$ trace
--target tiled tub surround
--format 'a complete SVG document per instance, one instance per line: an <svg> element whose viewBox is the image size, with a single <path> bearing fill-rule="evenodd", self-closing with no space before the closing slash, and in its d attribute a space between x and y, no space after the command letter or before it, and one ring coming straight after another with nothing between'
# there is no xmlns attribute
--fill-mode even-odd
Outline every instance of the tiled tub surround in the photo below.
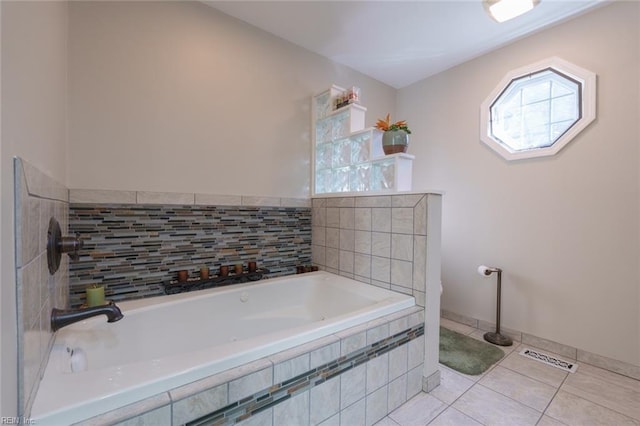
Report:
<svg viewBox="0 0 640 426"><path fill-rule="evenodd" d="M247 419L300 394L317 387L375 358L381 358L381 364L387 363L385 355L423 335L424 325L419 325L400 332L360 349L301 373L293 377L272 385L248 398L244 398L187 423L189 425L234 424ZM323 410L323 405L318 404L313 421L308 421L313 424L328 417ZM376 410L380 412L369 417L371 423L378 420L383 408L381 403L381 407L372 407L371 411ZM381 372L388 376L389 372L379 371L370 376L371 389L376 390L376 385L372 383L379 378L373 375ZM402 368L394 367L399 370L399 374L404 374L404 353L394 353L403 360ZM301 413L296 420L301 424L307 420L306 413ZM405 394L404 383L401 383L402 394ZM334 405L337 406L338 398L334 395ZM386 411L388 411L388 394ZM377 384L384 383L384 379ZM393 368L390 364L387 368Z"/></svg>
<svg viewBox="0 0 640 426"><path fill-rule="evenodd" d="M59 269L53 276L48 273L46 244L49 219L54 216L59 222L64 236L67 234L68 220L68 190L24 160L17 157L14 161L15 193L15 218L17 297L18 364L18 398L20 415L28 416L39 385L40 377L44 372L53 340L53 334L50 330L50 314L53 307L64 308L68 306L68 255L63 255Z"/></svg>
<svg viewBox="0 0 640 426"><path fill-rule="evenodd" d="M162 394L170 395L174 403L187 396L182 388L202 390L201 383L230 382L223 404L201 413L189 405L181 409L192 418L176 420L176 424L202 416L257 393L262 403L265 389L271 388L275 412L304 387L313 394L336 373L350 374L366 361L379 370L370 370L366 381L355 380L353 389L343 392L344 408L397 379L398 395L390 393L393 409L398 398L406 401L407 378L399 378L415 368L416 392L420 390L424 349L424 315L422 307L415 307L412 297L377 288L324 272L277 278L263 282L150 299L122 302L125 319L109 325L102 319L94 319L65 328L57 334L56 343L62 350L53 352L32 411L32 417L40 423L69 424L109 410L115 410L118 416L131 416L130 405L148 407L148 399L166 401ZM67 346L84 349L90 367L85 371L74 373L60 371ZM287 389L286 395L273 386L306 372L308 378ZM214 327L197 331L198 327L185 327L189 322L218 323L225 320L230 322L225 328ZM386 415L386 387L383 410L376 404L375 418ZM244 376L249 372L261 371L270 366L270 371L251 375L256 381ZM154 330L147 329L147 323L156 323ZM331 410L321 406L322 415ZM346 396L355 392L356 400ZM324 370L310 371L322 365ZM174 420L178 409L174 404ZM97 423L111 423L104 419Z"/></svg>
<svg viewBox="0 0 640 426"><path fill-rule="evenodd" d="M427 194L411 194L407 195L313 198L312 203L313 210L312 237L312 261L322 269L380 287L412 295L422 307L425 303L425 288L427 268ZM431 193L431 197L440 197Z"/></svg>
<svg viewBox="0 0 640 426"><path fill-rule="evenodd" d="M414 307L381 318L224 372L171 390L82 422L87 425L136 424L183 425L220 411L228 415L211 424L231 424L236 416L246 416L246 407L253 414L238 420L244 425L276 426L287 425L372 425L421 391L422 383L424 336L417 331L423 324L423 311L418 307ZM377 356L371 356L383 345L379 343L403 333L410 337L394 348ZM341 370L341 374L318 380L317 372L328 366L333 370ZM257 408L258 404L273 396L273 405ZM279 399L282 383L287 389L287 396Z"/></svg>
<svg viewBox="0 0 640 426"><path fill-rule="evenodd" d="M84 303L86 286L97 282L105 285L107 298L115 301L154 296L164 294L162 282L175 278L175 271L185 269L196 275L202 264L209 266L214 275L219 264L231 265L255 260L260 268L267 268L271 273L267 276L277 276L295 273L296 265L309 264L311 259L311 213L308 207L263 206L282 200L211 196L200 201L251 203L255 205L220 206L156 204L100 204L70 203L70 232L79 233L85 244L79 260L70 264L70 293L72 307ZM194 194L165 194L133 192L134 199L146 202L194 202ZM107 199L127 199L126 193L114 192ZM89 199L80 197L77 193L74 199Z"/></svg>
<svg viewBox="0 0 640 426"><path fill-rule="evenodd" d="M417 304L425 307L425 358L423 390L429 391L439 384L438 356L441 268L440 246L441 242L441 211L442 195L437 193L400 193L393 195L365 195L313 198L312 203L312 263L322 269L372 285L394 291L414 295Z"/></svg>

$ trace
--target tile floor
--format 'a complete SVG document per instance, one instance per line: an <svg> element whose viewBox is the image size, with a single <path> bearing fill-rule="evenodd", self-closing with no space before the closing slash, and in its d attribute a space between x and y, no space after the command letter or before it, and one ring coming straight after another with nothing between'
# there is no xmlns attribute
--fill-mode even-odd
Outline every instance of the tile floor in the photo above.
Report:
<svg viewBox="0 0 640 426"><path fill-rule="evenodd" d="M430 393L419 394L378 422L376 426L475 425L507 425L511 426L530 425L550 426L557 425L604 425L608 426L629 425L640 425L640 381L639 381L580 362L576 373L569 373L519 355L522 345L515 341L513 346L501 348L505 351L505 357L480 376L465 375L441 365L441 385ZM481 340L484 332L443 318L440 325Z"/></svg>

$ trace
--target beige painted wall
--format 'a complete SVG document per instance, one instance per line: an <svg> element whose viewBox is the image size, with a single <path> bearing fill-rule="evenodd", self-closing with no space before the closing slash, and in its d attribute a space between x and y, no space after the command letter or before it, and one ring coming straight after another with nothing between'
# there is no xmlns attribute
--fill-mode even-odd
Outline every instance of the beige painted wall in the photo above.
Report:
<svg viewBox="0 0 640 426"><path fill-rule="evenodd" d="M414 186L443 189L443 309L495 322L495 279L482 279L475 270L482 263L504 268L502 325L640 366L639 184L640 50L640 3L618 2L520 41L398 91L398 116L408 120L414 133L410 152L417 156L414 168ZM597 120L554 157L507 162L479 141L479 105L508 71L555 55L595 72L598 77Z"/></svg>
<svg viewBox="0 0 640 426"><path fill-rule="evenodd" d="M505 268L503 325L640 365L639 224L639 88L638 4L616 3L401 90L398 95L399 114L395 114L395 90L197 3L71 3L68 28L66 2L0 2L0 7L2 40L0 161L1 165L1 304L0 413L10 416L15 409L15 322L12 156L19 155L49 175L73 188L120 189L298 196L308 195L309 96L331 83L362 86L368 126L387 112L409 120L414 133L410 152L416 155L415 186L443 189L443 255L444 309L489 320L494 318L495 284L474 274L478 263L489 263ZM478 105L508 70L553 55L557 55L598 73L598 120L556 157L508 163L478 142ZM67 68L69 72L69 141L65 150ZM67 28L70 33L67 64Z"/></svg>
<svg viewBox="0 0 640 426"><path fill-rule="evenodd" d="M73 2L70 6L70 80L69 187L77 188L165 191L300 197L309 196L310 97L333 83L343 86L357 85L362 88L362 102L368 107L367 124L372 125L387 112L395 112L396 90L264 32L197 2Z"/></svg>
<svg viewBox="0 0 640 426"><path fill-rule="evenodd" d="M67 64L67 2L17 2L1 1L0 5L1 25L1 120L2 124L0 136L1 192L2 206L0 212L0 272L1 276L0 295L1 354L0 363L0 413L4 416L15 415L17 407L16 392L16 343L15 278L13 192L13 156L20 156L63 184L66 180Z"/></svg>

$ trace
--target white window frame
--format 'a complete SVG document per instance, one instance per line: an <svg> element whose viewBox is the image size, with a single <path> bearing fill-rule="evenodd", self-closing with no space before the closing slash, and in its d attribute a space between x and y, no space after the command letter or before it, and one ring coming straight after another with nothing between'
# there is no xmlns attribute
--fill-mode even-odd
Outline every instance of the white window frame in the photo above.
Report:
<svg viewBox="0 0 640 426"><path fill-rule="evenodd" d="M557 57L552 57L511 71L509 71L481 105L480 116L480 140L507 160L515 160L555 155L596 118L596 74ZM581 87L581 117L553 143L548 147L519 150L513 150L492 135L491 120L491 107L505 90L513 81L529 75L544 71L551 68L560 74L565 75L579 82Z"/></svg>

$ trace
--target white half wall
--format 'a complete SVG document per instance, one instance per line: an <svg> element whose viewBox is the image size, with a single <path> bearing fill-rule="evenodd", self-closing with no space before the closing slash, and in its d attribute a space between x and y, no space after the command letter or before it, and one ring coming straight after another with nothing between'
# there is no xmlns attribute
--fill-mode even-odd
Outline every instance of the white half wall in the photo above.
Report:
<svg viewBox="0 0 640 426"><path fill-rule="evenodd" d="M388 112L395 113L396 91L390 87L226 15L200 2L71 2L70 7L70 66L69 188L78 188L296 197L309 197L310 175L310 97L334 83L344 87L354 85L362 87L362 103L368 107L367 124L372 125Z"/></svg>
<svg viewBox="0 0 640 426"><path fill-rule="evenodd" d="M443 189L442 273L444 290L442 301L443 309L494 323L496 298L495 279L484 279L475 272L478 265L487 264L503 268L502 326L521 331L635 365L640 365L640 272L639 150L640 136L640 5L636 2L615 2L398 91L398 116L408 120L413 132L410 152L415 155L413 186ZM555 55L598 74L597 119L556 156L508 162L479 141L479 106L508 71Z"/></svg>
<svg viewBox="0 0 640 426"><path fill-rule="evenodd" d="M2 330L0 344L0 413L4 416L15 416L17 412L17 348L15 256L13 156L20 156L63 184L66 178L67 86L67 2L43 2L1 1L0 5L1 25L1 69L0 76L2 92L1 101L0 166L1 197L0 222L0 321Z"/></svg>

